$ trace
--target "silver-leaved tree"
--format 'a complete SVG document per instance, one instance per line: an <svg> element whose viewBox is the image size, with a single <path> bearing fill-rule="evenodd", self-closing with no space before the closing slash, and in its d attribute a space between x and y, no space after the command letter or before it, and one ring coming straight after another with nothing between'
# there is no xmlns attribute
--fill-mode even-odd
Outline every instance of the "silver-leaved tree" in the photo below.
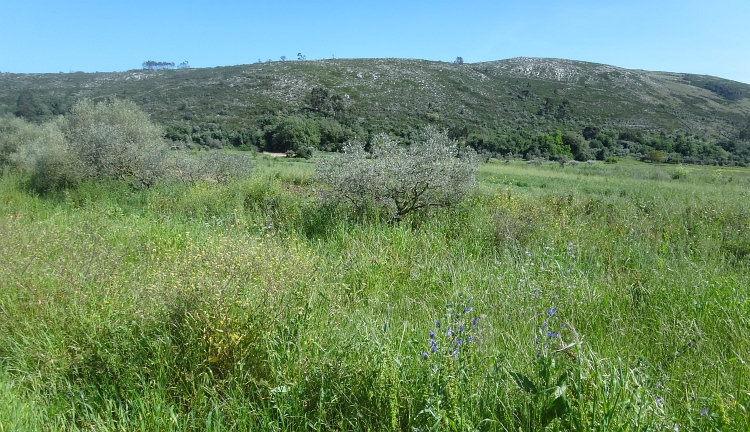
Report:
<svg viewBox="0 0 750 432"><path fill-rule="evenodd" d="M403 146L385 134L377 135L371 144L371 152L366 152L364 143L357 141L346 144L342 152L328 158L318 158L316 165L316 177L325 199L350 203L360 212L372 205L384 208L392 219L399 220L408 213L425 210L434 207L447 207L456 204L473 188L479 160L472 149L462 149L443 132L431 127L426 127L410 146Z"/></svg>

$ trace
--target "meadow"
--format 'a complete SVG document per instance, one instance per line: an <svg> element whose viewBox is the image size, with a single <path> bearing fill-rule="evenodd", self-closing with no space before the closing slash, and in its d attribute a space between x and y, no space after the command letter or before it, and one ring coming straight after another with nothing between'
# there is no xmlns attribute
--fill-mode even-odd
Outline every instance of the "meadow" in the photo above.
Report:
<svg viewBox="0 0 750 432"><path fill-rule="evenodd" d="M116 430L406 430L509 431L750 430L750 169L669 165L634 162L569 164L492 160L480 167L477 188L458 206L389 221L375 210L357 214L345 206L318 202L313 163L257 156L253 176L224 185L163 183L139 191L119 182L92 182L40 196L28 190L26 176L6 172L0 181L0 431Z"/></svg>

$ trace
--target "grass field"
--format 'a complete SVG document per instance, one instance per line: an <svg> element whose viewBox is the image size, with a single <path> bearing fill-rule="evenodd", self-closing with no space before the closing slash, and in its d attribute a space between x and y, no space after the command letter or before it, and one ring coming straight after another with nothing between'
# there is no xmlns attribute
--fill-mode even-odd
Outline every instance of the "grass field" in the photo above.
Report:
<svg viewBox="0 0 750 432"><path fill-rule="evenodd" d="M568 166L497 161L481 166L476 191L458 207L389 223L374 212L364 215L316 202L312 164L260 157L253 177L230 184L163 185L137 192L119 183L84 183L79 188L41 197L26 191L25 179L8 173L0 180L0 431L35 430L493 430L504 431L569 430L750 430L750 170L654 165L625 161L617 164L585 163Z"/></svg>

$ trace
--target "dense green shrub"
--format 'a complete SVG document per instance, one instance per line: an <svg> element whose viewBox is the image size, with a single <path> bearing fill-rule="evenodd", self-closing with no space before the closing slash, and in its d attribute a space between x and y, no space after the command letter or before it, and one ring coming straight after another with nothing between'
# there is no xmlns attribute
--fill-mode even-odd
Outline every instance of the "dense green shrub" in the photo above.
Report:
<svg viewBox="0 0 750 432"><path fill-rule="evenodd" d="M18 159L14 155L21 148L39 139L42 134L41 128L33 123L29 123L20 118L12 116L0 117L0 168L17 165Z"/></svg>
<svg viewBox="0 0 750 432"><path fill-rule="evenodd" d="M474 185L478 161L476 153L470 149L462 150L444 133L428 126L417 138L412 145L406 147L384 134L377 135L373 141L371 154L367 152L363 142L351 142L344 147L343 152L331 158L320 159L317 163L317 180L324 185L326 196L336 201L347 201L360 211L370 204L385 207L392 218L397 220L410 212L423 210L432 207L446 207L458 203Z"/></svg>
<svg viewBox="0 0 750 432"><path fill-rule="evenodd" d="M82 100L72 107L70 115L66 117L61 126L68 143L68 149L73 155L81 160L86 170L84 176L97 179L121 179L140 187L152 185L164 173L164 160L168 148L162 138L162 130L148 119L147 115L139 109L133 102L116 100L109 102L94 103L88 100Z"/></svg>
<svg viewBox="0 0 750 432"><path fill-rule="evenodd" d="M271 135L271 146L269 150L283 152L290 150L297 153L308 147L318 148L321 139L317 124L311 120L298 117L286 117L276 124Z"/></svg>
<svg viewBox="0 0 750 432"><path fill-rule="evenodd" d="M201 152L195 154L184 151L175 151L168 159L167 170L171 176L187 184L193 184L199 181L209 181L224 184L236 179L248 176L252 170L253 164L247 155L222 153L217 151Z"/></svg>
<svg viewBox="0 0 750 432"><path fill-rule="evenodd" d="M33 188L40 192L75 185L85 179L101 180L106 179L124 180L136 187L150 187L165 173L165 159L168 148L162 137L162 131L133 102L121 101L104 102L96 104L88 100L83 100L74 105L68 117L59 117L41 125L30 124L21 119L7 117L0 120L0 166L15 166L31 174Z"/></svg>

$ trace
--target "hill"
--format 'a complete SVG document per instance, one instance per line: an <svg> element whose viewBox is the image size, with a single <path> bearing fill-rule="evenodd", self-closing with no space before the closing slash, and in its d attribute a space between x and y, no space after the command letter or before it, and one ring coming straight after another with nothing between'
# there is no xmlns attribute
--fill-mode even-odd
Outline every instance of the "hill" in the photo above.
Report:
<svg viewBox="0 0 750 432"><path fill-rule="evenodd" d="M586 141L588 157L637 153L644 157L649 150L659 150L671 161L747 162L750 158L750 85L709 76L635 70L578 61L521 57L498 61L468 64L398 59L345 59L275 62L201 69L141 70L113 73L0 74L0 114L12 112L39 120L63 113L79 98L102 100L113 97L133 100L153 118L167 127L167 136L198 145L233 145L247 148L272 146L276 124L288 116L299 116L319 125L321 147L330 149L352 136L365 137L382 130L407 139L411 131L430 123L449 130L452 136L488 152L551 156L555 152L537 142L543 134L553 141L555 132L582 137Z"/></svg>

